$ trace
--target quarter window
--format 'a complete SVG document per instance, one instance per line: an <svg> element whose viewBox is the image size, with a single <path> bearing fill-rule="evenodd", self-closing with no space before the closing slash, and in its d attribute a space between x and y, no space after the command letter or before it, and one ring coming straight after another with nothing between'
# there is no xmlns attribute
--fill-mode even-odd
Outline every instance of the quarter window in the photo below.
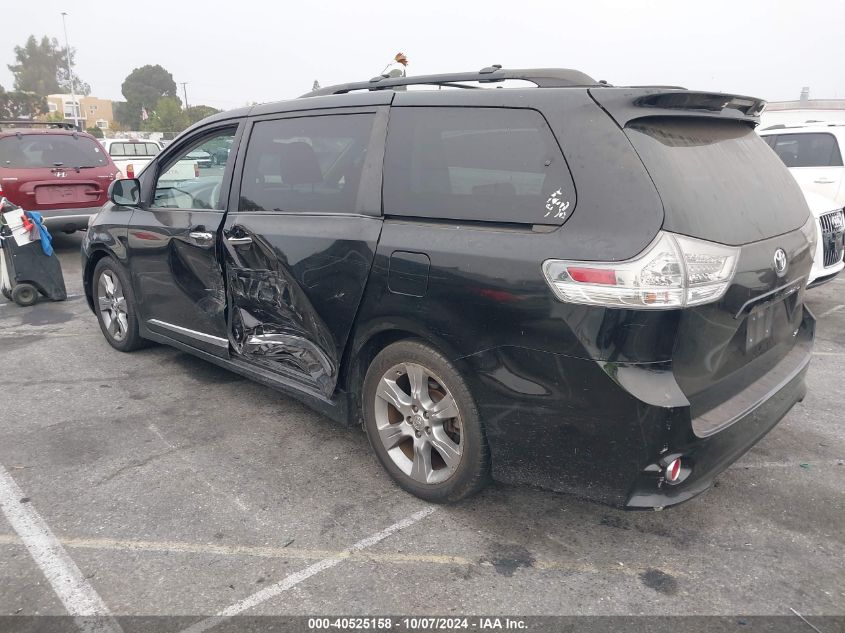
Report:
<svg viewBox="0 0 845 633"><path fill-rule="evenodd" d="M799 134L778 134L772 148L788 167L811 167L844 166L837 140L831 133L801 133Z"/></svg>
<svg viewBox="0 0 845 633"><path fill-rule="evenodd" d="M544 118L535 110L498 108L437 108L406 107L391 109L384 172L384 206L386 214L511 223L562 224L575 205L574 186L562 154Z"/></svg>
<svg viewBox="0 0 845 633"><path fill-rule="evenodd" d="M211 156L219 147L232 145L236 129L232 128L205 136L179 151L178 156L165 162L164 170L158 175L152 207L192 209L221 209L221 189L226 164L231 157L227 156L217 163L211 160Z"/></svg>
<svg viewBox="0 0 845 633"><path fill-rule="evenodd" d="M241 211L260 212L350 212L354 210L373 122L373 114L345 114L291 118L256 122L253 127L244 163L239 207Z"/></svg>

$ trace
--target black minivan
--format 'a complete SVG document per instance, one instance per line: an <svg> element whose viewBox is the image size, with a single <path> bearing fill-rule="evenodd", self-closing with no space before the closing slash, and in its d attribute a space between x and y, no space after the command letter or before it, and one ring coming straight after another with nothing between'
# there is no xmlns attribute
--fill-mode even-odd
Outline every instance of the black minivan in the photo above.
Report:
<svg viewBox="0 0 845 633"><path fill-rule="evenodd" d="M321 89L297 99L217 114L191 127L156 157L136 180L117 181L83 242L85 293L110 345L129 352L148 340L168 344L285 392L346 425L362 422L377 458L400 486L427 501L454 501L478 491L491 478L563 491L630 508L668 507L709 488L716 476L766 434L804 395L815 321L803 302L816 231L802 194L787 169L754 130L765 102L752 98L663 87L613 87L572 69L507 70L495 65L477 72L373 80ZM176 165L191 152L230 146L226 159L186 180Z"/></svg>

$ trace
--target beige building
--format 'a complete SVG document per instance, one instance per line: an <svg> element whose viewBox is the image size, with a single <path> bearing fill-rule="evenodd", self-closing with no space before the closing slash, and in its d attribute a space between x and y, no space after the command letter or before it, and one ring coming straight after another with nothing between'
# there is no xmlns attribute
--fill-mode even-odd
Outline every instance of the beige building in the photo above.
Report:
<svg viewBox="0 0 845 633"><path fill-rule="evenodd" d="M84 128L96 127L106 131L111 128L113 121L113 114L112 101L90 96L77 96L75 104L70 94L54 94L46 96L50 114L61 113L66 121L78 120Z"/></svg>

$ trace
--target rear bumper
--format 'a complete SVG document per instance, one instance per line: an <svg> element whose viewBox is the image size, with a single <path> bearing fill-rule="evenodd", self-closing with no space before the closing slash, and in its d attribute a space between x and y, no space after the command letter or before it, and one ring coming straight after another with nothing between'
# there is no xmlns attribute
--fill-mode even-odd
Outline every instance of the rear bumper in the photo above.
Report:
<svg viewBox="0 0 845 633"><path fill-rule="evenodd" d="M716 477L749 450L773 428L806 393L805 376L808 369L811 351L807 351L806 356L790 366L783 380L779 380L760 398L752 398L741 413L725 421L719 430L703 438L694 434L685 441L668 444L664 453L640 473L625 504L629 509L647 509L670 506L686 501L711 487ZM676 457L681 457L683 466L679 482L675 484L666 483L661 467Z"/></svg>
<svg viewBox="0 0 845 633"><path fill-rule="evenodd" d="M670 363L636 364L604 363L520 348L499 348L468 357L466 371L483 420L491 452L494 479L511 483L525 484L576 495L609 504L634 509L667 507L687 500L709 488L717 476L767 434L805 394L805 376L811 355L815 320L807 310L789 361L768 373L706 419L709 435L691 418L690 405L675 380ZM680 481L672 485L665 481L662 467L680 455L683 465ZM714 422L715 415L724 415L724 420Z"/></svg>
<svg viewBox="0 0 845 633"><path fill-rule="evenodd" d="M44 224L51 232L70 232L87 229L90 219L100 211L100 207L90 207L88 208L75 208L55 210L50 210L38 211L42 216Z"/></svg>

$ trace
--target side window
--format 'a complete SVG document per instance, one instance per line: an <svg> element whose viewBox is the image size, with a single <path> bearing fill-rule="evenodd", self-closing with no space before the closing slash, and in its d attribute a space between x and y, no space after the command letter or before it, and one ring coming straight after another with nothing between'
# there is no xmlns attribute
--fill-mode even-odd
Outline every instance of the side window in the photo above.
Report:
<svg viewBox="0 0 845 633"><path fill-rule="evenodd" d="M231 146L236 129L232 128L204 136L192 144L180 150L178 156L166 162L157 179L152 207L165 208L200 209L215 209L219 208L221 186L226 165L229 159L228 155L219 163L212 161L211 156L220 146Z"/></svg>
<svg viewBox="0 0 845 633"><path fill-rule="evenodd" d="M777 135L766 135L762 136L763 140L772 148L774 149L776 145L778 137Z"/></svg>
<svg viewBox="0 0 845 633"><path fill-rule="evenodd" d="M526 109L492 108L398 107L391 109L384 169L384 214L515 223L562 224L575 205L575 191L567 165L545 120L537 111Z"/></svg>
<svg viewBox="0 0 845 633"><path fill-rule="evenodd" d="M773 148L778 155L788 167L808 167L839 166L843 165L841 154L836 138L832 134L826 133L804 133L800 134L782 134L777 136L777 140Z"/></svg>
<svg viewBox="0 0 845 633"><path fill-rule="evenodd" d="M374 118L373 114L343 114L292 118L255 122L246 152L242 179L239 207L241 211L292 212L348 212L354 210Z"/></svg>

